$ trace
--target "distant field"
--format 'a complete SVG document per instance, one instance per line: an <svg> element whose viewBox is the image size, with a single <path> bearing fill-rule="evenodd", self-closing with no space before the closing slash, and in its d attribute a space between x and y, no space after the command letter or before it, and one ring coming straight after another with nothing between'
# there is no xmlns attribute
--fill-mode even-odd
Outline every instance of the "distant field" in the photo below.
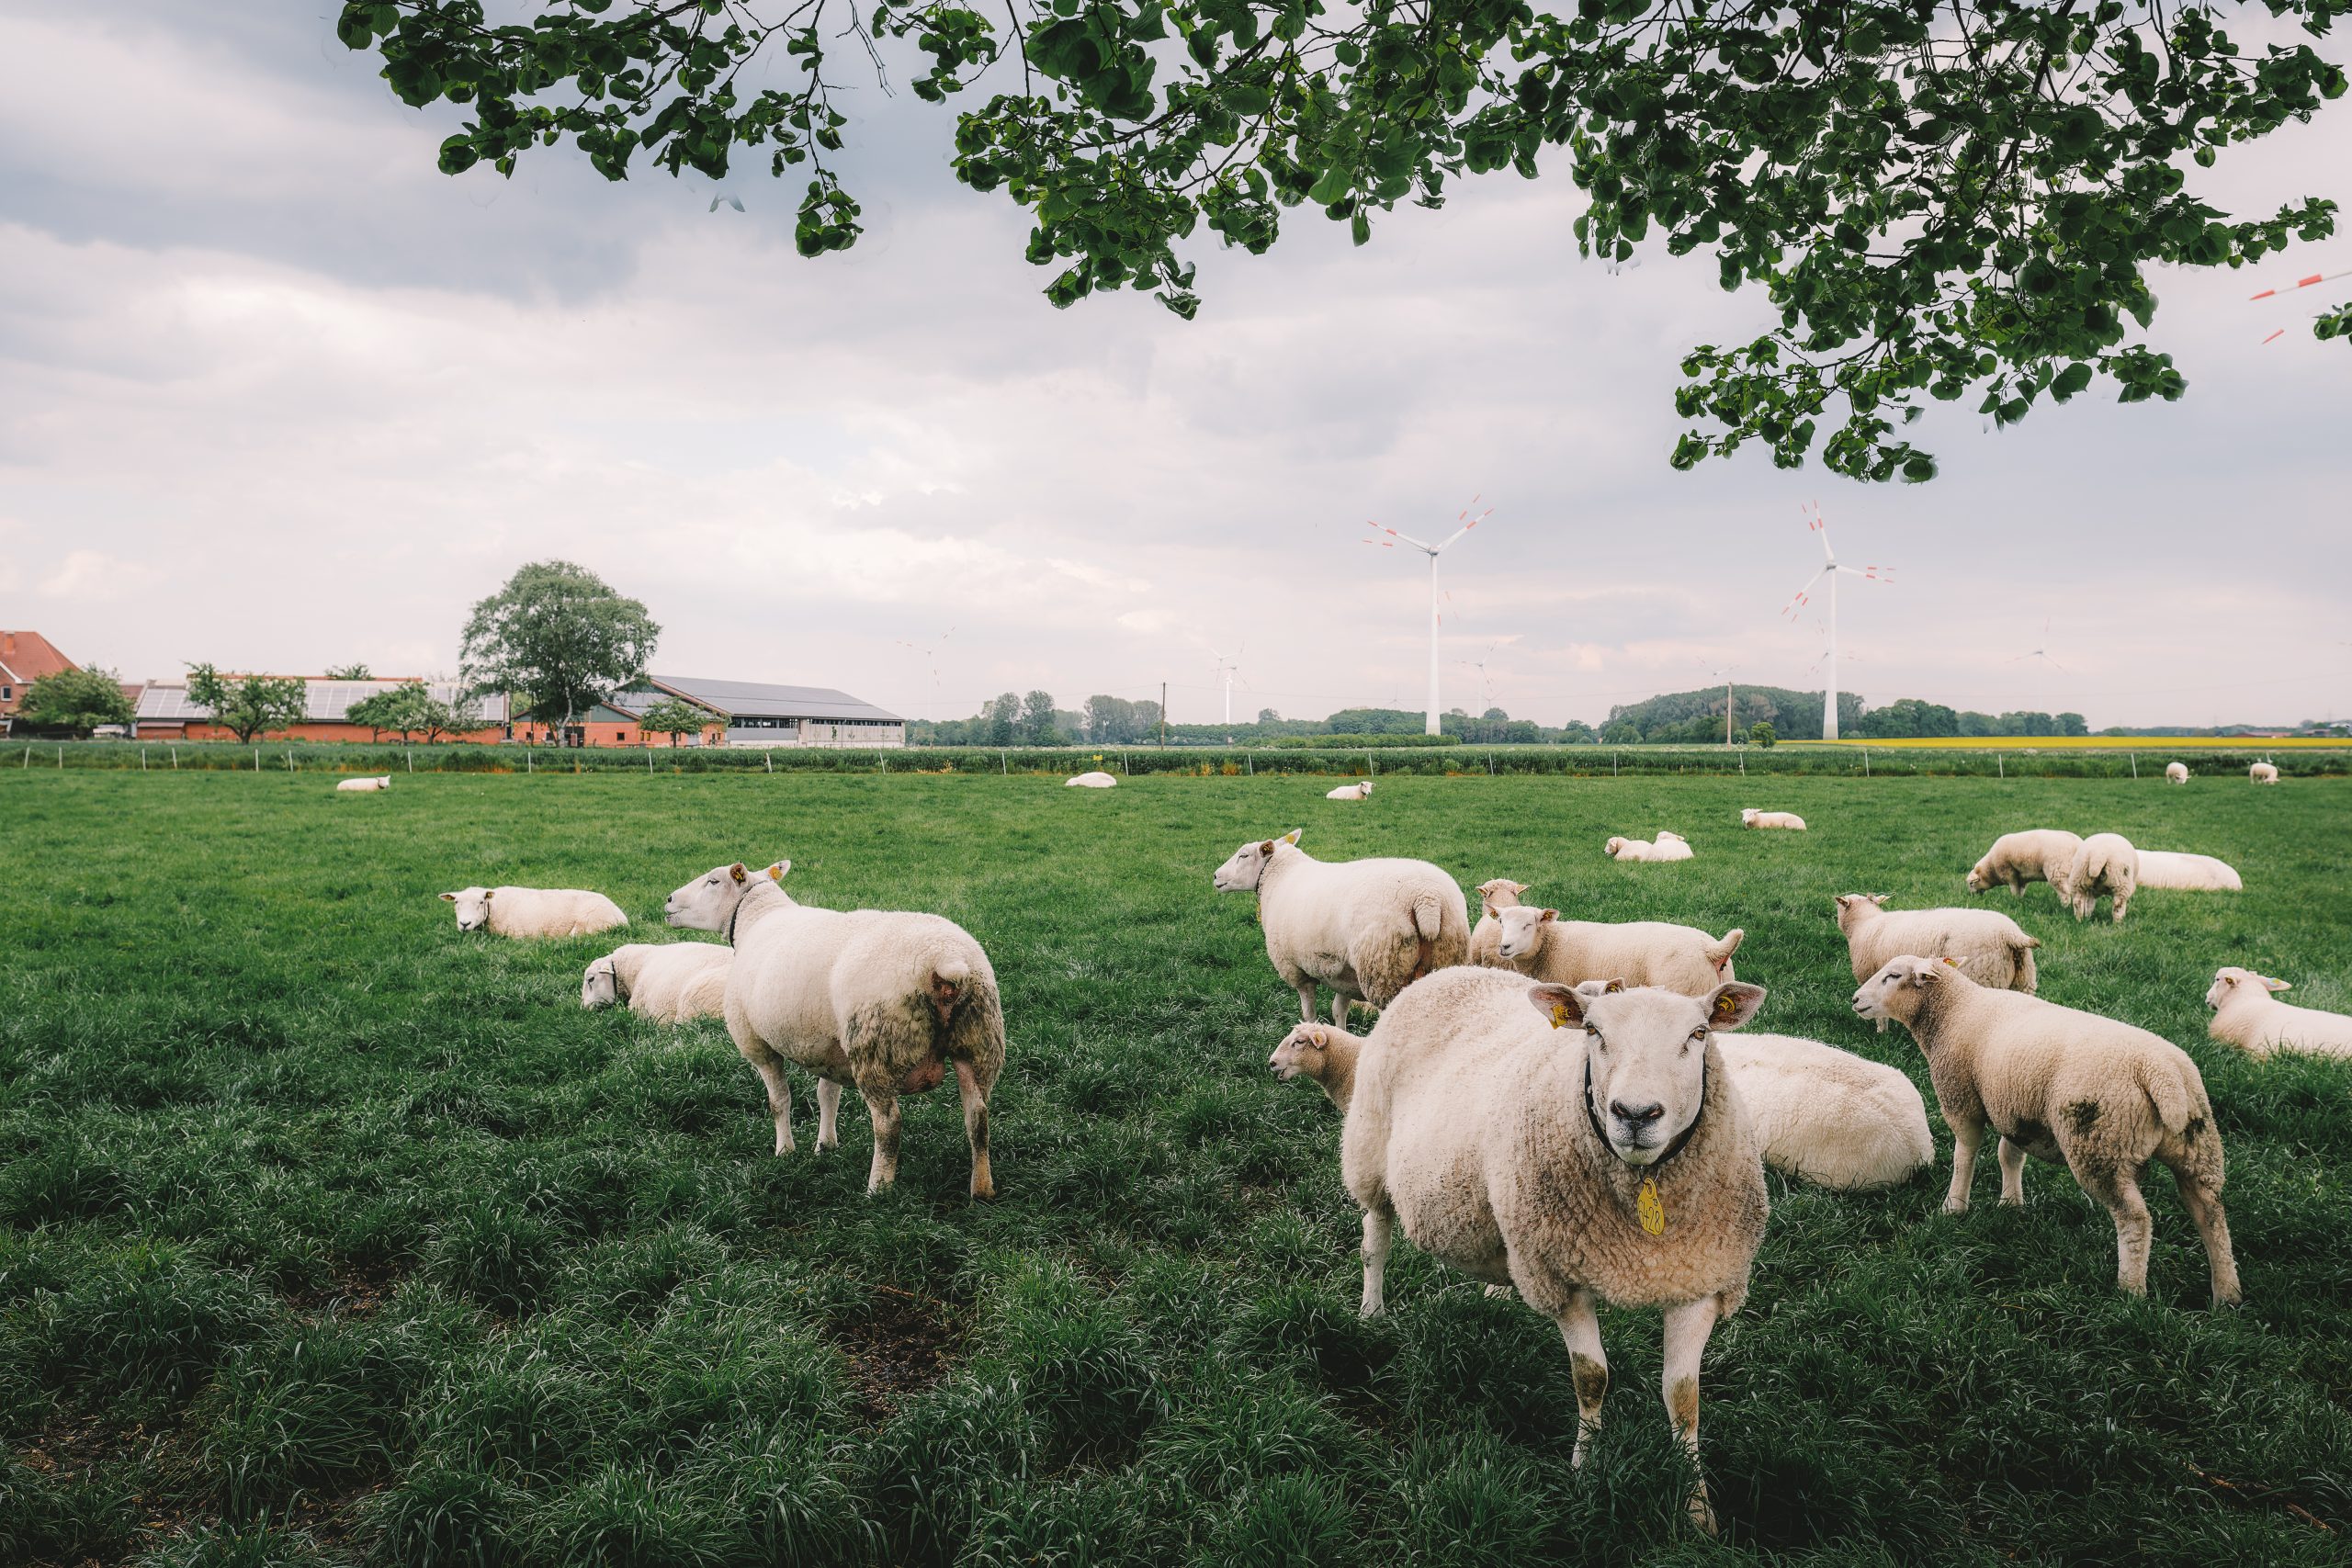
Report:
<svg viewBox="0 0 2352 1568"><path fill-rule="evenodd" d="M1932 738L1838 741L1836 745L1960 750L1997 749L2108 749L2155 752L2206 750L2259 753L2268 750L2345 750L2347 743L2341 738L2154 737L2084 737Z"/></svg>
<svg viewBox="0 0 2352 1568"><path fill-rule="evenodd" d="M0 770L8 944L0 1010L0 1562L190 1564L1487 1564L1682 1562L2342 1564L2352 1517L2352 1066L2245 1060L2204 1040L2203 987L2223 962L2290 977L2308 1004L2352 1011L2352 780L2176 791L2150 779L1396 776L1360 807L1323 801L1328 777L1143 777L1098 795L1018 774L430 774L341 799L321 773ZM1584 1472L1567 1470L1577 1404L1554 1325L1398 1248L1385 1320L1358 1320L1357 1213L1337 1181L1337 1121L1311 1086L1273 1083L1264 1057L1296 1016L1242 897L1213 894L1208 873L1242 839L1303 826L1310 853L1426 855L1468 884L1509 874L1569 913L1747 928L1739 972L1771 989L1761 1021L1925 1074L1907 1038L1858 1023L1831 896L1891 892L1899 907L1965 900L1961 874L1996 832L2046 823L2222 855L2245 872L2245 895L2142 894L2123 928L2064 919L2046 887L1999 902L2041 939L2045 996L2133 1020L2180 1042L2204 1067L2223 1139L2246 1307L2211 1314L2192 1227L2161 1179L2149 1301L2116 1296L2112 1225L2054 1167L2029 1171L2029 1208L1939 1214L1944 1169L1890 1193L1841 1198L1781 1184L1747 1308L1715 1335L1704 1372L1703 1458L1726 1540L1711 1547L1679 1522L1679 1477L1657 1398L1657 1316L1609 1312L1609 1424ZM595 886L657 941L662 896L711 863L783 856L805 901L935 908L978 934L1002 978L1012 1048L993 1126L999 1201L973 1206L952 1091L912 1103L898 1190L866 1199L865 1113L845 1108L841 1152L791 1156L775 1159L757 1082L715 1022L673 1032L577 1007L579 970L606 939L529 946L458 933L435 892L474 882ZM1600 840L1668 826L1693 841L1694 863L1620 867ZM1746 805L1804 812L1810 834L1742 832Z"/></svg>

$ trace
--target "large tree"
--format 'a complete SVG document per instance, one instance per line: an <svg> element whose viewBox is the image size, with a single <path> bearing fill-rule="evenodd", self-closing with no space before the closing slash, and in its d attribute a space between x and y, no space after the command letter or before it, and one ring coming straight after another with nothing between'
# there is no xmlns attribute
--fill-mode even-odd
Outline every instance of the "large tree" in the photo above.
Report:
<svg viewBox="0 0 2352 1568"><path fill-rule="evenodd" d="M209 710L213 722L231 730L243 743L266 731L289 728L307 717L307 683L300 678L260 675L223 675L210 663L191 664L187 687L190 701Z"/></svg>
<svg viewBox="0 0 2352 1568"><path fill-rule="evenodd" d="M475 604L462 636L465 679L473 693L511 693L519 710L548 724L570 725L576 715L641 680L661 632L639 601L623 596L585 568L562 560L524 565L499 592Z"/></svg>
<svg viewBox="0 0 2352 1568"><path fill-rule="evenodd" d="M2303 118L2345 90L2345 72L2301 39L2242 46L2222 18L2261 11L2315 39L2352 0L2267 0L2257 7L2146 0L1581 0L1565 16L1510 0L1379 0L1332 9L1315 0L1006 0L1001 10L944 0L537 0L493 26L478 0L366 0L344 6L336 28L409 104L459 103L472 117L439 147L442 170L513 169L526 150L570 140L610 180L637 163L723 178L741 152L764 152L774 175L806 166L797 243L810 256L854 243L861 209L829 161L842 149L842 75L905 62L914 96L934 103L988 82L1001 89L956 117L954 168L967 186L1004 193L1032 215L1029 260L1058 268L1046 294L1065 306L1099 288L1144 288L1187 318L1199 307L1188 243L1199 228L1257 254L1275 242L1283 210L1307 205L1368 241L1374 214L1442 204L1463 176L1508 167L1531 179L1556 156L1590 199L1574 231L1582 253L1621 262L1655 235L1672 252L1712 251L1724 288L1760 283L1778 321L1748 343L1693 347L1682 360L1680 467L1759 439L1788 467L1816 448L1833 470L1871 479L1930 477L1933 460L1897 434L1928 400L1968 397L2004 424L2109 376L2123 401L2182 392L2171 357L2131 335L2153 316L2152 265L2237 265L2332 231L2335 202L2312 198L2241 220L2191 190L2186 165ZM2350 308L2322 317L2320 336L2352 333ZM789 82L767 85L756 62L764 52Z"/></svg>
<svg viewBox="0 0 2352 1568"><path fill-rule="evenodd" d="M134 716L134 707L122 690L118 674L102 669L68 669L35 679L27 688L17 716L19 722L30 728L66 730L80 738L102 725L130 725Z"/></svg>
<svg viewBox="0 0 2352 1568"><path fill-rule="evenodd" d="M650 705L639 717L639 728L645 734L668 734L672 747L677 747L683 735L699 734L714 721L715 716L708 710L677 698L666 698Z"/></svg>

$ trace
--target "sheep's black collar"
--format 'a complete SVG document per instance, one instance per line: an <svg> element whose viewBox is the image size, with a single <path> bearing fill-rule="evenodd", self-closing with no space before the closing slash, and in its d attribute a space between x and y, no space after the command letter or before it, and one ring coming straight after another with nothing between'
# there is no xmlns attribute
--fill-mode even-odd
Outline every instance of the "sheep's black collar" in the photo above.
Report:
<svg viewBox="0 0 2352 1568"><path fill-rule="evenodd" d="M1645 1176L1653 1177L1688 1145L1695 1134L1699 1122L1705 1116L1708 1077L1706 1058L1702 1054L1700 1109L1690 1121L1665 1147L1657 1159L1638 1168ZM1594 1103L1590 1057L1589 1048L1584 1066L1583 1105L1589 1125L1605 1152L1617 1158L1615 1147L1608 1137Z"/></svg>
<svg viewBox="0 0 2352 1568"><path fill-rule="evenodd" d="M607 966L615 992L616 1002L626 1005L630 999L629 991L618 971L617 965L607 959Z"/></svg>
<svg viewBox="0 0 2352 1568"><path fill-rule="evenodd" d="M747 886L732 908L724 928L724 941L730 948L735 944L737 924L743 906L752 889Z"/></svg>

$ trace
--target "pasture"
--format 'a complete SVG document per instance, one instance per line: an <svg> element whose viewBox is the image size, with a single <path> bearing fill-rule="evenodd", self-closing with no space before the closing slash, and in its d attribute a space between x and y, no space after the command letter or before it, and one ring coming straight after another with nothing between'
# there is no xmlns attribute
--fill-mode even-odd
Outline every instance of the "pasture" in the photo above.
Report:
<svg viewBox="0 0 2352 1568"><path fill-rule="evenodd" d="M2342 1563L2352 1537L2352 1066L2292 1058L2257 1065L2204 1040L2203 988L2224 962L2290 977L2303 1004L2352 1010L2352 783L1877 777L1395 777L1363 807L1324 802L1329 778L1142 777L1099 794L1013 775L404 776L387 795L335 797L321 774L0 771L7 941L0 1025L0 1562L815 1564L1904 1562ZM1998 831L2044 824L2222 855L2245 873L2245 895L2144 892L2121 928L2063 918L2048 887L1992 897L2041 940L2042 995L2154 1028L2198 1059L2224 1138L2245 1308L2208 1312L2203 1257L2168 1180L2147 1186L2157 1225L2148 1301L2116 1294L2113 1227L2058 1167L2030 1168L2026 1209L1938 1213L1950 1155L1904 1189L1856 1198L1781 1182L1747 1309L1717 1330L1706 1359L1702 1449L1724 1540L1703 1540L1681 1521L1682 1472L1657 1400L1657 1314L1603 1312L1614 1379L1593 1460L1569 1472L1577 1405L1557 1330L1398 1247L1385 1320L1358 1320L1357 1213L1337 1180L1337 1118L1311 1084L1276 1084L1264 1061L1297 1010L1265 962L1249 897L1213 894L1208 874L1241 840L1300 826L1318 858L1413 853L1473 884L1507 874L1570 915L1746 927L1738 973L1771 990L1757 1026L1827 1040L1927 1077L1908 1037L1856 1021L1832 895L1883 891L1901 908L1968 901L1962 874ZM435 893L476 882L599 887L653 941L668 890L716 863L786 857L803 902L935 909L978 936L1001 976L1011 1048L993 1122L998 1200L973 1205L953 1088L910 1100L898 1188L865 1196L868 1124L851 1095L838 1153L812 1154L813 1100L798 1079L799 1155L776 1159L757 1081L714 1020L675 1031L578 1007L580 968L621 935L529 945L459 933ZM1678 829L1700 858L1662 867L1608 863L1604 836ZM1742 832L1743 805L1803 812L1809 834Z"/></svg>

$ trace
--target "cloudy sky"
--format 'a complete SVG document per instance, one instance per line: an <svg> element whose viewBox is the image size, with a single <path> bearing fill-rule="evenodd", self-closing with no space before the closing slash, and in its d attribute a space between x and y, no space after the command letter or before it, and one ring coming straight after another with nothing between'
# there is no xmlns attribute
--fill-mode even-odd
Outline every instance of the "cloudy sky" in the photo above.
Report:
<svg viewBox="0 0 2352 1568"><path fill-rule="evenodd" d="M190 660L298 672L359 659L382 674L452 671L465 610L526 559L568 557L644 600L664 630L657 671L840 686L914 716L959 716L1001 688L1170 697L1178 719L1216 718L1215 654L1238 649L1237 716L1421 701L1427 590L1419 558L1361 545L1368 518L1427 536L1472 498L1494 514L1445 561L1444 701L1559 722L1735 667L1740 680L1818 686L1822 632L1780 612L1819 560L1800 508L1818 501L1845 559L1900 569L1842 597L1843 683L1870 699L2080 709L2094 724L2295 720L2351 713L2352 621L2341 612L2352 563L2352 352L2308 339L2309 306L2245 299L2280 277L2352 266L2352 238L2292 252L2265 274L2161 274L2157 333L2191 383L2180 404L2120 409L2100 389L2003 433L1953 410L1921 423L1943 476L1928 487L1863 486L1751 457L1674 474L1673 365L1685 347L1759 331L1765 305L1658 253L1618 276L1577 259L1570 230L1580 201L1566 177L1470 181L1443 212L1396 214L1358 252L1340 227L1297 214L1273 255L1204 254L1201 319L1187 325L1142 295L1048 309L1014 208L954 183L945 115L867 91L852 129L869 234L853 253L809 263L791 250L793 189L750 174L729 182L747 210L709 212L710 186L653 174L614 186L562 149L526 158L513 181L433 170L449 114L411 111L332 36L332 3L16 9L0 22L0 617L133 679L177 675ZM2352 202L2352 102L2201 175L2224 206L2249 212L2305 193Z"/></svg>

